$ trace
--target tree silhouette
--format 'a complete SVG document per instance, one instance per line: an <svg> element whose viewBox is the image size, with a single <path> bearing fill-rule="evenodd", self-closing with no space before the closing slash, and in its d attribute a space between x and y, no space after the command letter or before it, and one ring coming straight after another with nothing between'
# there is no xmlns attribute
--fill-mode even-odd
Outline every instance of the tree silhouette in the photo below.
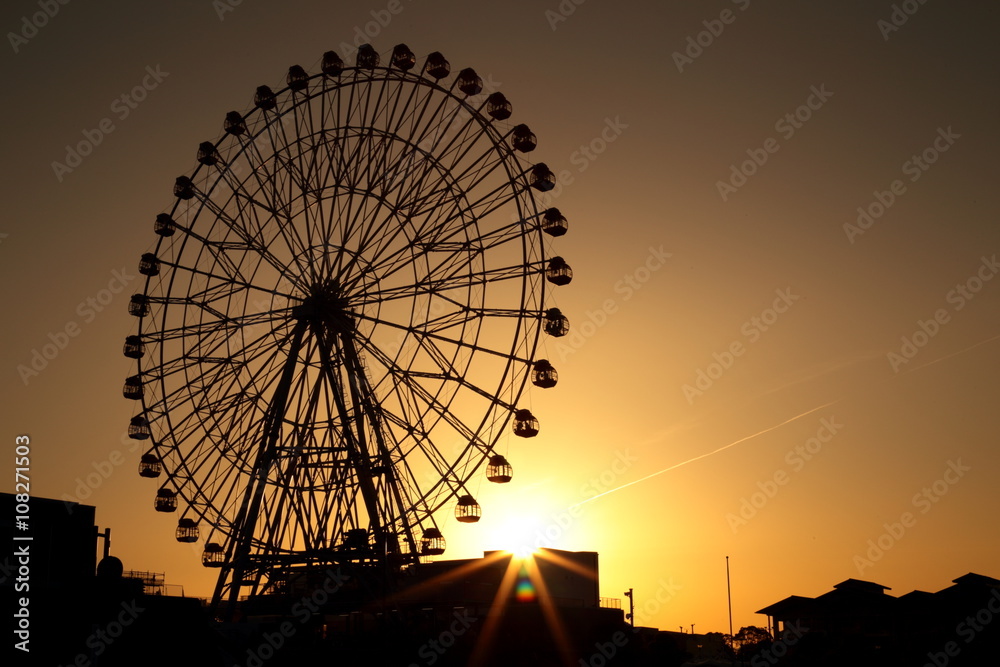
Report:
<svg viewBox="0 0 1000 667"><path fill-rule="evenodd" d="M736 654L737 658L743 661L748 660L761 650L770 646L773 642L771 635L767 630L756 626L744 626L738 631L733 639L734 645L738 647Z"/></svg>

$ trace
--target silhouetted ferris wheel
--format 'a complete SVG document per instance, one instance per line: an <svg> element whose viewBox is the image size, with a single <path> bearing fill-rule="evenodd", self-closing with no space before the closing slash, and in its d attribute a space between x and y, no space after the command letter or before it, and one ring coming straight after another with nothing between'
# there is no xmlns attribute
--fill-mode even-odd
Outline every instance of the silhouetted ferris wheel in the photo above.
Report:
<svg viewBox="0 0 1000 667"><path fill-rule="evenodd" d="M142 477L166 477L154 500L157 511L181 511L175 539L182 542L205 541L203 565L221 568L213 603L279 590L296 570L339 561L401 568L446 550L437 512L452 502L458 522L476 522L482 513L473 493L481 468L490 482L509 482L513 470L501 450L508 425L517 436L535 436L539 422L519 404L528 378L536 387L553 387L558 376L548 360L534 358L540 334L566 335L569 321L556 309L543 307L544 284L566 285L573 274L561 257L546 258L546 237L566 233L566 220L556 208L541 209L534 194L552 189L556 178L545 164L526 164L519 155L535 149L535 137L527 126L507 124L512 107L502 93L484 94L482 79L470 68L451 76L449 62L434 52L420 66L406 45L396 45L386 67L371 45L363 45L352 68L328 51L316 75L294 65L279 91L260 86L249 111L227 113L221 138L198 146L196 169L174 183L175 204L155 219L156 249L142 256L139 271L147 277L143 293L133 295L128 310L138 318L138 333L127 337L124 354L137 360L137 372L125 381L124 395L142 403L129 428L130 437L152 443L139 464Z"/></svg>

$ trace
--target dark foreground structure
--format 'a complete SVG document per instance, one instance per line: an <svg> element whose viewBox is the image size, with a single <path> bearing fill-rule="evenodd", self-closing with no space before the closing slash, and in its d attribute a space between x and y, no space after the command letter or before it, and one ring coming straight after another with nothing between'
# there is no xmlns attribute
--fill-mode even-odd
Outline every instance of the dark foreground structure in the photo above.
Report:
<svg viewBox="0 0 1000 667"><path fill-rule="evenodd" d="M1000 664L1000 581L987 576L970 573L954 579L953 585L933 593L916 590L896 598L887 593L888 587L872 582L850 579L835 585L831 591L815 598L791 596L757 611L766 615L775 640L766 657L780 658L780 662L768 664L806 665L817 667L847 665L980 666Z"/></svg>
<svg viewBox="0 0 1000 667"><path fill-rule="evenodd" d="M544 549L522 559L505 552L487 552L483 558L423 563L404 573L403 583L388 588L381 573L349 563L323 571L305 570L280 593L241 600L232 623L217 623L201 600L175 594L153 573L128 572L114 555L96 561L99 543L94 507L40 498L30 498L30 527L23 531L14 521L15 496L0 493L0 538L6 544L20 544L14 537L26 538L28 576L20 576L17 554L0 559L0 595L15 629L23 624L28 652L9 646L6 664L54 667L219 667L348 666L557 665L681 665L685 657L684 641L664 632L627 625L619 604L599 597L598 554Z"/></svg>
<svg viewBox="0 0 1000 667"><path fill-rule="evenodd" d="M154 573L125 571L119 559L107 555L97 563L99 539L92 506L31 497L28 529L16 523L16 497L0 493L0 541L15 546L0 558L0 592L13 635L3 664L54 667L165 667L464 666L522 665L563 667L676 666L687 664L734 664L727 637L717 633L693 635L630 627L617 601L599 598L598 554L542 549L522 559L505 552L486 552L482 558L421 563L408 569L391 586L384 572L349 561L327 569L302 569L279 593L242 599L234 610L234 622L219 623L201 600L171 589ZM761 609L772 637L736 649L745 664L823 667L847 665L980 666L996 664L1000 649L1000 580L970 572L936 593L916 591L895 598L881 584L849 579L816 598L792 596Z"/></svg>

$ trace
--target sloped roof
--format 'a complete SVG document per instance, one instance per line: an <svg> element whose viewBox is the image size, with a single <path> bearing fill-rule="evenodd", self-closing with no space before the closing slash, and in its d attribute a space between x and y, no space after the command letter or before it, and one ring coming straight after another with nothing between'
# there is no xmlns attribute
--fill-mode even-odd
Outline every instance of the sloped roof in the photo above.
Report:
<svg viewBox="0 0 1000 667"><path fill-rule="evenodd" d="M783 616L796 613L798 611L805 611L811 608L815 601L813 598L798 596L793 595L762 609L755 612L756 613L770 615L779 615Z"/></svg>

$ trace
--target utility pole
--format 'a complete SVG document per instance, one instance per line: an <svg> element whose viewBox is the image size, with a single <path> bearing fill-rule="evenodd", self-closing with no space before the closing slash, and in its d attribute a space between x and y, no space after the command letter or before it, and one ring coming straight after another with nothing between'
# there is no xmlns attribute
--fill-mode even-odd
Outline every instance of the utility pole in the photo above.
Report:
<svg viewBox="0 0 1000 667"><path fill-rule="evenodd" d="M729 615L729 632L731 638L733 634L732 615L731 592L729 560L729 556L726 556L727 585L727 592Z"/></svg>
<svg viewBox="0 0 1000 667"><path fill-rule="evenodd" d="M626 616L626 619L630 621L632 627L635 628L634 609L634 595L633 588L629 588L624 594L629 600L629 612Z"/></svg>

